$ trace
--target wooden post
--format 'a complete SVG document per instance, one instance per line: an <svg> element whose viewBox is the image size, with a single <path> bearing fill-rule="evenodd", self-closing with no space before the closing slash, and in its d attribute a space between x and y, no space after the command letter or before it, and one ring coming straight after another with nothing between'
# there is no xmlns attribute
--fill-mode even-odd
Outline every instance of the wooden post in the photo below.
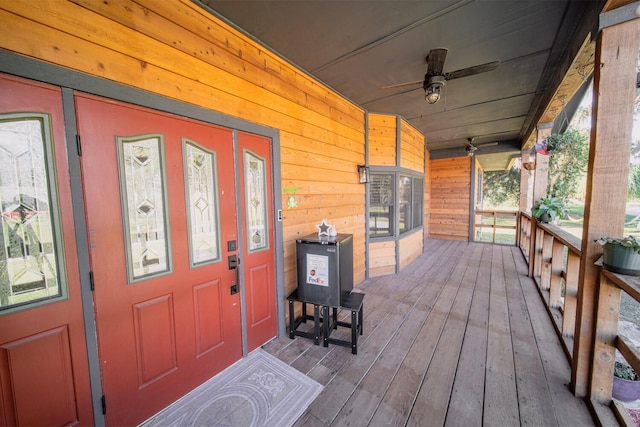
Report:
<svg viewBox="0 0 640 427"><path fill-rule="evenodd" d="M535 164L536 164L534 176L533 189L532 204L546 195L547 191L548 180L549 156L538 153L535 153ZM552 123L550 124L539 124L537 128L537 140L540 141L546 138L551 133ZM532 227L531 231L532 237L537 236L537 220L532 217ZM536 238L532 238L531 248L530 252L533 256L533 261L537 260L534 250L535 246ZM534 272L534 267L535 263L530 261L529 266L529 276L533 278ZM535 267L537 272L539 268Z"/></svg>
<svg viewBox="0 0 640 427"><path fill-rule="evenodd" d="M590 393L590 374L592 369L597 287L598 283L598 268L593 264L601 255L602 249L594 240L604 235L620 236L623 232L625 216L634 101L637 63L640 44L640 20L636 19L601 30L596 42L593 100L592 123L582 244L582 255L580 268L576 331L572 364L572 385L576 396L585 397Z"/></svg>

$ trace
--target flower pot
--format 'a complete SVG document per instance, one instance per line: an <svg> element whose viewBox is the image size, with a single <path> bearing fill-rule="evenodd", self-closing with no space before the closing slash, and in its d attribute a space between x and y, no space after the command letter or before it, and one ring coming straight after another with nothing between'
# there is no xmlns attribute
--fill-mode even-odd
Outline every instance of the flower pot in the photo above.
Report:
<svg viewBox="0 0 640 427"><path fill-rule="evenodd" d="M538 221L544 223L550 223L551 221L551 217L549 214L545 212L538 217Z"/></svg>
<svg viewBox="0 0 640 427"><path fill-rule="evenodd" d="M640 255L633 248L622 246L618 244L607 243L603 247L603 265L605 269L616 273L636 276L640 276Z"/></svg>
<svg viewBox="0 0 640 427"><path fill-rule="evenodd" d="M625 402L629 402L634 401L640 398L640 381L633 381L620 378L613 376L613 383L612 396L616 399Z"/></svg>

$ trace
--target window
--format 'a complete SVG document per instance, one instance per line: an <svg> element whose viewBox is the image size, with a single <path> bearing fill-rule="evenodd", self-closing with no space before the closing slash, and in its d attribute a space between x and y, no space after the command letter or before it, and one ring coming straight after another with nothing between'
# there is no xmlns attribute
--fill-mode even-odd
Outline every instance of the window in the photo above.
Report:
<svg viewBox="0 0 640 427"><path fill-rule="evenodd" d="M399 233L402 234L412 230L422 225L423 207L423 179L400 174L398 183L399 203Z"/></svg>
<svg viewBox="0 0 640 427"><path fill-rule="evenodd" d="M47 115L25 114L0 116L0 239L2 243L0 250L0 310L48 299L64 296L66 292L59 216L49 119Z"/></svg>
<svg viewBox="0 0 640 427"><path fill-rule="evenodd" d="M369 233L370 237L396 236L395 227L395 214L398 219L397 224L398 230L397 234L404 234L423 225L423 195L424 179L420 177L392 172L378 173L373 172L371 178L369 204Z"/></svg>
<svg viewBox="0 0 640 427"><path fill-rule="evenodd" d="M389 236L393 235L394 211L394 174L389 173L385 174L371 174L370 193L369 224L369 232L371 237Z"/></svg>
<svg viewBox="0 0 640 427"><path fill-rule="evenodd" d="M170 258L169 225L165 183L163 139L160 135L143 135L134 137L118 137L119 164L121 193L123 201L123 215L128 277L130 283L167 273L171 270Z"/></svg>

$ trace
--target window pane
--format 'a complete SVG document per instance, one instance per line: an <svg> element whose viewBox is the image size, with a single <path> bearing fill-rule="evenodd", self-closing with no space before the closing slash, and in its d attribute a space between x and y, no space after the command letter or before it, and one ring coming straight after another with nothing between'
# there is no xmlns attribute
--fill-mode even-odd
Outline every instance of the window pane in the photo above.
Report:
<svg viewBox="0 0 640 427"><path fill-rule="evenodd" d="M414 178L413 181L413 228L420 227L423 223L423 210L424 202L423 204L424 190L424 180L422 179Z"/></svg>
<svg viewBox="0 0 640 427"><path fill-rule="evenodd" d="M247 233L247 246L251 252L263 249L268 247L268 242L266 190L266 174L265 159L262 158L249 151L244 150L244 161L246 209Z"/></svg>
<svg viewBox="0 0 640 427"><path fill-rule="evenodd" d="M61 259L61 249L58 244L60 226L57 221L57 198L55 194L54 176L48 121L46 117L22 116L0 116L0 205L2 212L0 219L0 240L2 244L0 251L0 309L62 295Z"/></svg>
<svg viewBox="0 0 640 427"><path fill-rule="evenodd" d="M394 174L371 174L370 193L370 205L372 206L376 205L389 206L393 206L394 202L393 197L393 186Z"/></svg>
<svg viewBox="0 0 640 427"><path fill-rule="evenodd" d="M370 207L369 216L369 230L371 236L388 236L392 234L392 230L391 226L393 217L392 214L391 207L378 206L376 207Z"/></svg>
<svg viewBox="0 0 640 427"><path fill-rule="evenodd" d="M369 230L370 236L376 237L393 235L394 215L394 174L380 174L372 173L371 176L369 203L370 203L369 216Z"/></svg>
<svg viewBox="0 0 640 427"><path fill-rule="evenodd" d="M119 137L118 142L121 177L121 191L123 195L124 226L128 273L130 282L164 273L170 270L169 254L167 206L165 186L164 181L162 141L160 135L134 138Z"/></svg>
<svg viewBox="0 0 640 427"><path fill-rule="evenodd" d="M412 198L412 182L411 177L400 175L398 186L399 196L399 229L400 233L408 231L413 228L411 214L412 216L412 204L411 206Z"/></svg>
<svg viewBox="0 0 640 427"><path fill-rule="evenodd" d="M218 213L218 208L216 182L216 153L204 149L194 143L185 140L184 145L187 204L190 254L191 265L193 266L217 260L220 258L219 250Z"/></svg>

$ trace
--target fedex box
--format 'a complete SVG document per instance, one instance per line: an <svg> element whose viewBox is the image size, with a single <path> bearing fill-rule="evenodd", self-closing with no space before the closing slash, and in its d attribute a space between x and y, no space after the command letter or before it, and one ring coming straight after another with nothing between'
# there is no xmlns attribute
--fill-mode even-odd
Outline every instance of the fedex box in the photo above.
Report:
<svg viewBox="0 0 640 427"><path fill-rule="evenodd" d="M349 234L339 234L335 237L323 236L316 234L311 234L297 240L297 256L298 288L298 297L302 300L321 305L339 307L353 289L353 236Z"/></svg>

